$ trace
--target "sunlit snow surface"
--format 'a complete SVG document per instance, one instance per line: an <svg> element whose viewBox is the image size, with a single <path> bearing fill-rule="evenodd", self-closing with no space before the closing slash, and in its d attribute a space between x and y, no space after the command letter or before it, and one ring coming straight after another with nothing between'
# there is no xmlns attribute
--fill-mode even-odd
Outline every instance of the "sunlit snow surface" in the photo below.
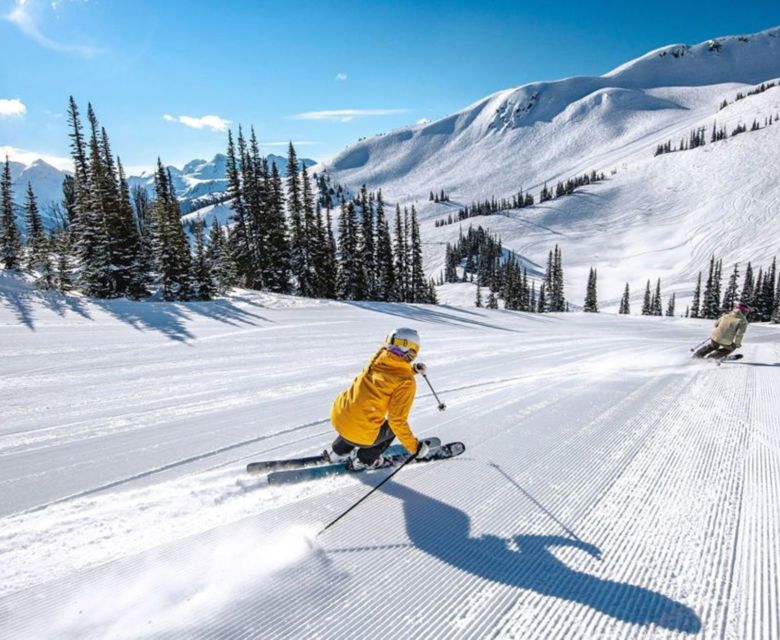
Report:
<svg viewBox="0 0 780 640"><path fill-rule="evenodd" d="M722 365L691 362L688 349L708 335L709 321L576 314L538 316L503 311L366 303L340 304L245 292L210 303L172 304L107 301L39 294L19 279L0 271L0 638L12 638L495 638L720 636L778 638L777 586L780 582L780 436L777 392L780 370L778 327L750 326L742 362ZM316 453L334 437L327 420L331 400L365 363L388 330L402 324L419 329L431 380L449 408L440 414L427 387L420 383L411 422L417 434L465 441L468 451L456 460L409 467L318 539L316 533L386 475L386 471L275 488L243 471L249 460Z"/></svg>

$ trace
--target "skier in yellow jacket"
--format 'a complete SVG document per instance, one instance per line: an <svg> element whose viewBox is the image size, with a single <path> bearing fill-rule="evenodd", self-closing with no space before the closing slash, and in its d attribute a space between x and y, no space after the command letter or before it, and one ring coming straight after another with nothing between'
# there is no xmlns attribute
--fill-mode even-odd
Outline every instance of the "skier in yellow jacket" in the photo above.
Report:
<svg viewBox="0 0 780 640"><path fill-rule="evenodd" d="M428 445L414 436L408 422L408 416L415 398L416 384L414 377L415 373L425 373L427 367L422 363L413 363L420 350L420 340L417 331L409 328L400 328L388 335L384 345L355 379L349 388L338 395L332 406L330 417L332 423L339 435L332 444L331 460L347 460L352 469L379 468L391 463L382 455L396 436L408 452L423 459L429 452Z"/></svg>
<svg viewBox="0 0 780 640"><path fill-rule="evenodd" d="M742 303L738 303L734 310L719 317L712 332L710 340L696 350L692 356L699 358L724 358L741 347L743 337L748 325L746 315L749 311L748 306Z"/></svg>

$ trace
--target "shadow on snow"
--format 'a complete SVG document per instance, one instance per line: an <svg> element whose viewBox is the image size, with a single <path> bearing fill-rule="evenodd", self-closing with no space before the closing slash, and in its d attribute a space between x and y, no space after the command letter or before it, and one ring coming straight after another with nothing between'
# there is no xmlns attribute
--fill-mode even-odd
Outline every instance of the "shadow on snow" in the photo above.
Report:
<svg viewBox="0 0 780 640"><path fill-rule="evenodd" d="M0 304L10 308L19 323L33 331L36 329L34 316L36 307L43 307L64 318L69 313L74 313L88 320L94 320L90 312L90 307L100 309L114 318L131 326L138 330L159 332L173 340L185 342L193 337L186 326L186 322L197 316L218 321L234 326L247 325L256 326L258 321L271 323L269 319L238 307L230 300L222 299L206 302L168 302L134 301L123 298L113 299L89 299L74 295L66 295L52 291L41 291L21 280L18 274L11 275L0 269ZM250 302L254 307L258 305L242 298L240 302Z"/></svg>
<svg viewBox="0 0 780 640"><path fill-rule="evenodd" d="M491 535L472 537L470 533L470 519L468 515L452 506L401 484L390 481L379 490L402 501L407 533L414 546L451 566L486 580L536 592L543 595L579 603L618 620L637 625L655 625L673 631L695 633L701 630L701 620L691 608L664 595L642 587L601 578L572 569L554 555L550 549L557 547L573 547L598 559L602 553L596 546L580 539L565 527L572 537L549 535L517 535L507 539ZM361 477L368 485L368 477Z"/></svg>

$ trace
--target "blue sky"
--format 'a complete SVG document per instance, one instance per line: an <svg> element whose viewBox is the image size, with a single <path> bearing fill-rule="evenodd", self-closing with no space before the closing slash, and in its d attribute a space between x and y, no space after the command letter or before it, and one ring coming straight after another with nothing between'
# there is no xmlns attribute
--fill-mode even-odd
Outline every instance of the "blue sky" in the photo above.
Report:
<svg viewBox="0 0 780 640"><path fill-rule="evenodd" d="M598 75L653 48L678 42L693 44L714 36L754 32L780 24L780 4L776 2L710 2L554 2L348 2L93 0L0 0L0 145L56 158L68 155L67 127L63 116L69 94L75 96L83 111L91 100L117 154L131 167L151 166L157 156L174 165L225 150L225 127L254 124L266 152L283 153L287 140L295 141L300 155L320 159L329 158L357 139L418 121L442 117L496 91L536 80L550 80L573 75Z"/></svg>

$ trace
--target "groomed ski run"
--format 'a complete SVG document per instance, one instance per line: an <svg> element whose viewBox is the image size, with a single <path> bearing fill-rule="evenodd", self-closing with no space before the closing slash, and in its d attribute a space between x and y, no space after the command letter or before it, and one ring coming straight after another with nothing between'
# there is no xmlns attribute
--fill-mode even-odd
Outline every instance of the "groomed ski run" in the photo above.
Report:
<svg viewBox="0 0 780 640"><path fill-rule="evenodd" d="M779 638L780 532L780 344L777 326L750 326L740 363L691 362L688 350L708 335L709 321L578 314L527 315L515 312L373 303L329 303L245 292L212 303L151 304L42 295L6 272L0 280L0 405L0 638L499 638L644 637ZM248 460L317 454L334 436L327 420L331 400L351 379L390 329L409 324L420 330L429 376L448 408L443 414L421 384L411 418L416 434L466 442L466 454L440 464L410 465L324 535L314 534L384 477L382 472L346 476L287 487L270 487L244 471Z"/></svg>

